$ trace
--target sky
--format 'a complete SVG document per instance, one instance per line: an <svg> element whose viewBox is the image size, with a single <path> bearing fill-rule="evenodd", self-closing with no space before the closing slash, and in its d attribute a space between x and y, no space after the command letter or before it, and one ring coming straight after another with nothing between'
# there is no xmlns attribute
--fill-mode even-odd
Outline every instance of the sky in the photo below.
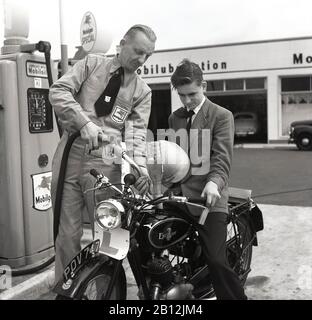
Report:
<svg viewBox="0 0 312 320"><path fill-rule="evenodd" d="M94 15L101 28L110 34L113 40L110 49L107 53L115 53L115 49L123 35L132 24L141 23L149 25L157 34L156 50L179 48L261 40L312 36L312 0L181 0L118 0L114 1L100 0L62 0L63 7L62 34L60 30L59 7L59 0L6 0L0 0L0 46L3 47L4 35L4 11L5 3L13 3L17 1L17 6L25 6L29 16L29 31L28 40L33 43L41 40L50 41L52 48L52 59L59 59L61 55L60 50L60 40L62 35L63 44L67 44L69 57L73 57L80 43L80 25L84 12L91 11Z"/></svg>

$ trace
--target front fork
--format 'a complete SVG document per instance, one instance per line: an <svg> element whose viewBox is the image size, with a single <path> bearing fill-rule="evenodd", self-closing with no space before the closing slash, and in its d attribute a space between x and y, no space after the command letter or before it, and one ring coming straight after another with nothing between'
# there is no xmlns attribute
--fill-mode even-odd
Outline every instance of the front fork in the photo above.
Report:
<svg viewBox="0 0 312 320"><path fill-rule="evenodd" d="M141 261L140 256L137 245L135 239L132 239L131 248L127 256L128 261L134 276L136 282L139 289L142 288L143 294L146 300L150 299L150 294L141 265ZM104 297L104 300L109 300L118 276L121 269L122 263L123 260L115 260L114 265L114 270L108 286L108 288Z"/></svg>
<svg viewBox="0 0 312 320"><path fill-rule="evenodd" d="M127 257L136 282L139 289L139 290L142 289L143 295L145 299L145 300L149 300L151 298L149 290L144 273L143 272L141 260L139 252L139 248L136 239L132 238L131 241L130 249Z"/></svg>
<svg viewBox="0 0 312 320"><path fill-rule="evenodd" d="M122 265L122 261L124 260L117 260L115 264L114 271L111 278L109 283L108 288L105 295L104 300L109 300L113 289L120 271Z"/></svg>

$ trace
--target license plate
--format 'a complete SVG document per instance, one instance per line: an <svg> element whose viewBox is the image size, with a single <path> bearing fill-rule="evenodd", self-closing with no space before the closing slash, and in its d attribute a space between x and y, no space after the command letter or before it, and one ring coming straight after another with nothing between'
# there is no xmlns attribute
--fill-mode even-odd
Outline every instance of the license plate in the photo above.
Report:
<svg viewBox="0 0 312 320"><path fill-rule="evenodd" d="M100 244L100 240L95 240L88 245L79 252L71 261L66 267L64 270L63 274L64 282L71 278L72 279L80 268L84 265L84 263L90 259L93 255L99 251Z"/></svg>

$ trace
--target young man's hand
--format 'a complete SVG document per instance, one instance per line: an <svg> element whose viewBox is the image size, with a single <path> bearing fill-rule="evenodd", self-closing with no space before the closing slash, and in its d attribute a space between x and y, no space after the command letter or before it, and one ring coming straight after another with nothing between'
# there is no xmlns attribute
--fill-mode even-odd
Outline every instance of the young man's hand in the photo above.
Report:
<svg viewBox="0 0 312 320"><path fill-rule="evenodd" d="M209 181L206 185L202 192L201 197L206 197L206 205L209 209L209 207L213 207L217 201L221 198L220 193L219 193L217 184L211 181Z"/></svg>

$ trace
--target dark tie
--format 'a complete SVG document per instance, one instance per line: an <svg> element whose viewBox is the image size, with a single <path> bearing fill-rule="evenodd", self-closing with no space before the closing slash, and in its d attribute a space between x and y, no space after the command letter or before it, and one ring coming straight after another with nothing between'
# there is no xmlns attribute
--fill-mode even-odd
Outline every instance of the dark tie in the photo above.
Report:
<svg viewBox="0 0 312 320"><path fill-rule="evenodd" d="M103 92L94 105L97 116L100 117L105 116L111 113L113 107L118 93L121 85L122 78L124 71L122 67L121 67L116 70L116 71L112 76Z"/></svg>
<svg viewBox="0 0 312 320"><path fill-rule="evenodd" d="M187 121L186 130L187 130L188 148L188 153L190 150L190 130L192 122L192 116L196 113L192 110L186 111L188 110L184 107L182 107L180 108L174 112L175 115L180 118L185 118Z"/></svg>
<svg viewBox="0 0 312 320"><path fill-rule="evenodd" d="M186 118L186 119L190 118L190 122L192 117L195 114L193 110L187 111L188 110L184 107L182 107L180 108L174 112L175 115L180 118Z"/></svg>
<svg viewBox="0 0 312 320"><path fill-rule="evenodd" d="M187 113L187 117L186 115L187 121L186 129L188 133L189 134L192 122L192 116L196 113L192 110L188 111L186 111Z"/></svg>

